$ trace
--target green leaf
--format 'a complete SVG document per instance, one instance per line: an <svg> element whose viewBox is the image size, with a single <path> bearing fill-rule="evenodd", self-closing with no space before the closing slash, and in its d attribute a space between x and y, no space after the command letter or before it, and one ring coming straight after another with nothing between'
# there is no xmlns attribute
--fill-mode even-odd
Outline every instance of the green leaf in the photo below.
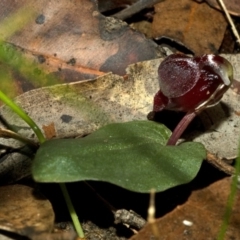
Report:
<svg viewBox="0 0 240 240"><path fill-rule="evenodd" d="M50 140L42 144L37 153L33 162L33 175L35 180L41 182L70 182L84 180L96 180L109 182L130 190L140 192L148 192L153 188L157 191L163 191L174 186L186 183L192 180L199 171L202 161L206 156L206 152L203 144L190 142L182 144L179 146L165 146L166 143L171 133L164 125L149 121L134 121L132 122L110 124L100 129L84 138L74 139L60 139Z"/></svg>

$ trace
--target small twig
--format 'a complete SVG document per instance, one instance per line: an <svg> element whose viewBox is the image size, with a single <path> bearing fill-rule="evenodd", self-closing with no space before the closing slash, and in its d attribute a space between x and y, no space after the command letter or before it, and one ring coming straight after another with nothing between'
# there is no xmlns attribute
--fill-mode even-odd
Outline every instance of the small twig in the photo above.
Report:
<svg viewBox="0 0 240 240"><path fill-rule="evenodd" d="M18 134L10 130L6 129L0 128L0 137L5 138L12 138L20 141L27 144L28 145L33 147L36 148L38 147L38 144L27 138L25 138L25 137Z"/></svg>
<svg viewBox="0 0 240 240"><path fill-rule="evenodd" d="M213 154L209 152L207 154L207 158L206 160L212 165L221 171L222 171L227 174L229 175L233 175L235 172L235 168L232 166L228 164L223 160L219 158Z"/></svg>
<svg viewBox="0 0 240 240"><path fill-rule="evenodd" d="M164 1L162 0L138 0L138 1L127 8L111 16L122 20L123 20L128 18L140 11L148 7L150 7L159 2Z"/></svg>
<svg viewBox="0 0 240 240"><path fill-rule="evenodd" d="M237 40L238 44L240 44L240 37L236 28L229 13L228 12L228 11L223 1L224 0L218 0L219 4L225 13L226 16L228 21L231 26L233 33L235 36Z"/></svg>

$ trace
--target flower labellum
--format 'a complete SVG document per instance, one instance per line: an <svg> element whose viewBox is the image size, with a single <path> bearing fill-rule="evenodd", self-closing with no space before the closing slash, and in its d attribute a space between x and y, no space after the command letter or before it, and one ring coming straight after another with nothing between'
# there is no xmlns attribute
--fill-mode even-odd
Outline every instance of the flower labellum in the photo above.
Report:
<svg viewBox="0 0 240 240"><path fill-rule="evenodd" d="M154 98L153 112L158 112L164 109L187 112L187 113L183 118L175 129L167 144L170 145L175 145L177 141L187 126L197 114L206 108L216 105L221 99L223 95L231 85L233 80L233 69L231 64L225 59L223 57L210 54L192 58L181 54L172 54L166 58L160 65L158 70L160 89L156 94Z"/></svg>
<svg viewBox="0 0 240 240"><path fill-rule="evenodd" d="M225 59L223 57L210 54L192 58L181 54L172 54L165 59L160 65L158 71L159 77L160 89L154 97L154 106L153 110L157 112L165 109L188 112L189 111L195 111L197 112L202 109L216 105L219 102L223 95L230 86L233 80L233 69L231 64Z"/></svg>

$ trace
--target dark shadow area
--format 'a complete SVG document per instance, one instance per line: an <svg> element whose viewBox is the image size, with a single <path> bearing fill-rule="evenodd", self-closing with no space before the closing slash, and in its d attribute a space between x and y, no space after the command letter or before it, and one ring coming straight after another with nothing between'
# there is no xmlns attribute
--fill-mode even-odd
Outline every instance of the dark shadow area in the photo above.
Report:
<svg viewBox="0 0 240 240"><path fill-rule="evenodd" d="M148 8L146 8L140 11L124 20L126 22L129 24L136 22L145 21L152 22L154 14L154 8L152 7ZM118 13L123 10L127 8L125 7L116 7L118 8L113 8L109 10L105 11L100 11L101 13L102 14L107 17L110 17L115 14ZM99 10L104 10L104 7L103 7Z"/></svg>
<svg viewBox="0 0 240 240"><path fill-rule="evenodd" d="M132 232L124 226L120 224L118 225L114 225L114 218L112 213L110 209L106 206L104 202L100 200L92 190L83 182L72 183L66 184L72 201L81 223L85 222L90 221L94 224L103 229L108 229L106 228L112 227L116 228L116 232L119 236L130 237L132 234ZM44 194L51 202L55 213L57 223L71 221L71 219L64 199L60 188L58 184L39 184L39 188ZM100 183L99 188L95 189L101 194L101 190L109 192L109 194L112 190L114 195L117 192L119 188L113 185L106 183ZM117 199L120 201L122 199Z"/></svg>
<svg viewBox="0 0 240 240"><path fill-rule="evenodd" d="M110 16L119 12L124 9L126 8L122 7L117 7L119 8L115 8L108 10L105 11L105 9L100 9L101 11L100 10L101 14L102 14L107 17L111 17Z"/></svg>
<svg viewBox="0 0 240 240"><path fill-rule="evenodd" d="M148 115L148 119L154 121L158 122L163 124L172 131L174 130L177 125L185 115L187 113L183 112L179 112L167 110L161 110L163 111L153 113L153 112L150 113L151 115L152 116ZM201 128L201 123L199 118L197 116L189 125L186 130L185 132L188 132L197 128ZM202 130L204 130L203 128Z"/></svg>
<svg viewBox="0 0 240 240"><path fill-rule="evenodd" d="M219 171L204 161L200 170L198 174L194 180L187 184L181 185L170 189L160 193L156 193L156 218L164 215L172 210L177 206L184 203L188 198L192 191L203 188L216 181L226 176L225 174ZM107 183L99 182L90 182L91 186L105 199L113 206L117 209L123 209L132 210L136 212L145 218L147 217L147 211L149 204L149 194L145 194L135 193ZM106 211L108 209L105 207Z"/></svg>
<svg viewBox="0 0 240 240"><path fill-rule="evenodd" d="M0 230L0 238L3 234L4 237L6 237L6 239L19 240L30 240L28 237L22 236L15 233L10 232L2 230Z"/></svg>
<svg viewBox="0 0 240 240"><path fill-rule="evenodd" d="M169 37L163 36L161 36L161 37L153 39L155 43L156 43L160 46L164 47L165 46L171 49L172 49L173 52L177 52L175 51L181 52L185 54L189 54L194 55L194 52L186 46L181 42L176 40Z"/></svg>

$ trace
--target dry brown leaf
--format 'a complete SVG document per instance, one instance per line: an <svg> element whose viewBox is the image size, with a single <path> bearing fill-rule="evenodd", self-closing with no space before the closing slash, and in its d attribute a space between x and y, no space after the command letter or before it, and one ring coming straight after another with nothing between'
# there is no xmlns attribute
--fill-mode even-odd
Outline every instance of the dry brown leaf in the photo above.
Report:
<svg viewBox="0 0 240 240"><path fill-rule="evenodd" d="M193 191L186 203L176 208L171 212L159 219L154 223L159 235L158 240L201 240L205 239L212 240L216 239L223 222L228 197L230 192L231 179L230 177L218 181L203 189ZM230 223L225 236L224 240L240 239L240 232L239 228L240 224L240 212L239 208L240 200L240 193L238 190L234 207L231 216ZM129 239L131 240L148 240L153 239L153 227L149 224L136 235Z"/></svg>
<svg viewBox="0 0 240 240"><path fill-rule="evenodd" d="M132 30L125 22L101 15L98 11L96 2L88 0L76 0L70 1L66 0L58 1L51 1L47 0L37 1L21 0L13 2L4 0L0 2L0 21L4 19L9 19L20 9L28 11L31 9L33 15L27 24L12 35L7 38L7 42L12 44L17 47L18 51L23 52L31 61L35 62L36 66L32 71L39 71L37 67L43 67L47 73L52 73L58 76L60 82L69 82L78 81L84 79L94 78L103 74L103 72L113 72L121 75L125 75L125 69L129 64L144 60L156 58L156 44L152 41L146 39L143 35ZM35 87L30 84L26 85L26 79L18 73L16 68L16 73L13 74L19 88L22 88L22 93ZM19 23L9 22L9 28L13 27Z"/></svg>
<svg viewBox="0 0 240 240"><path fill-rule="evenodd" d="M0 229L3 230L16 233L21 235L30 237L36 234L46 233L50 233L53 229L54 219L54 213L51 205L49 201L43 196L32 188L22 185L10 185L0 187Z"/></svg>
<svg viewBox="0 0 240 240"><path fill-rule="evenodd" d="M210 7L205 3L199 4L193 1L185 0L167 0L155 5L155 9L156 13L154 17L153 24L153 36L155 37L166 36L179 41L185 44L189 48L197 55L208 53L216 53L220 46L222 41L227 24L227 22L224 16L221 12L217 11Z"/></svg>
<svg viewBox="0 0 240 240"><path fill-rule="evenodd" d="M82 136L88 134L102 126L112 122L124 122L134 120L140 120L147 119L147 115L152 109L153 96L159 87L156 73L161 59L143 62L133 65L127 69L128 75L128 79L110 73L93 80L89 80L68 84L61 84L29 91L21 95L16 98L16 103L20 105L34 120L40 127L46 130L46 126L50 126L50 130L59 138L65 137ZM14 128L15 127L18 133L31 138L37 138L32 136L32 132L28 125L22 120L6 106L2 106L1 111L2 117L7 120L8 124Z"/></svg>

